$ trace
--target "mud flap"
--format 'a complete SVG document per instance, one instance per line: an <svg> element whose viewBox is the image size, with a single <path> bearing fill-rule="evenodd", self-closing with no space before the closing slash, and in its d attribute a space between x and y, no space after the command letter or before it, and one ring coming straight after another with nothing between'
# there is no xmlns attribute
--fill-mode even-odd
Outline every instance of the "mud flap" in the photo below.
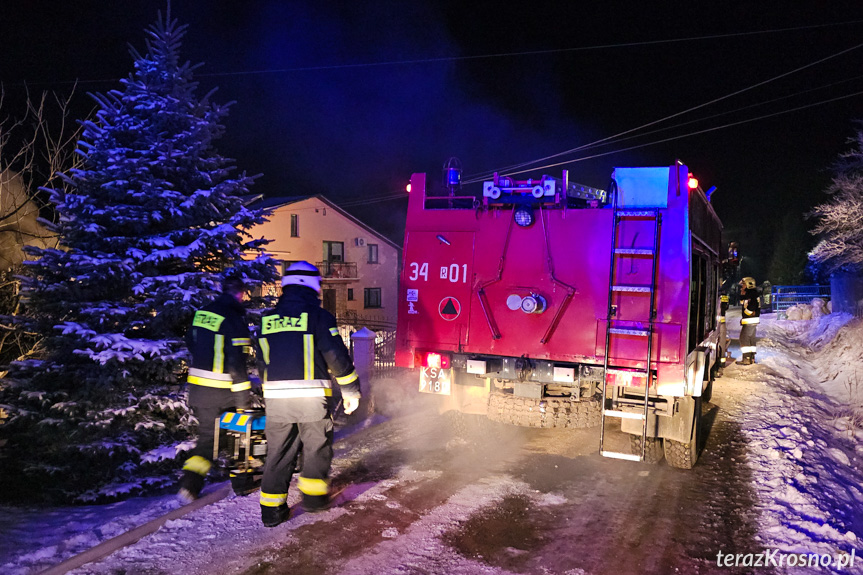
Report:
<svg viewBox="0 0 863 575"><path fill-rule="evenodd" d="M660 437L684 443L689 443L692 433L696 402L694 397L674 397L675 405L672 416L659 416L655 414L648 414L647 425L647 438ZM642 431L640 420L630 419L621 419L621 430L627 433L640 436Z"/></svg>

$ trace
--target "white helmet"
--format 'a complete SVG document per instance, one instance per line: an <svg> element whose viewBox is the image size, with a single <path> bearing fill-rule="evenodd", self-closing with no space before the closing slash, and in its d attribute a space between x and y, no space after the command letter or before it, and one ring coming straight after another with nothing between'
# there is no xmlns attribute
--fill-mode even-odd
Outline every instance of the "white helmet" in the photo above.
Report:
<svg viewBox="0 0 863 575"><path fill-rule="evenodd" d="M309 262L303 261L292 263L285 272L282 281L282 286L297 285L308 287L320 294L321 290L321 274L318 268Z"/></svg>

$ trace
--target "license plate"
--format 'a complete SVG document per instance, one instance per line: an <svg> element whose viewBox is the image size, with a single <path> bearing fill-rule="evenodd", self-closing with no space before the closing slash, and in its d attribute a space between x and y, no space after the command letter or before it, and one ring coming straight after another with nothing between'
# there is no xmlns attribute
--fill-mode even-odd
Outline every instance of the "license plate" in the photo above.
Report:
<svg viewBox="0 0 863 575"><path fill-rule="evenodd" d="M421 369L419 391L425 393L448 395L451 395L452 368L444 369L429 367L425 367Z"/></svg>

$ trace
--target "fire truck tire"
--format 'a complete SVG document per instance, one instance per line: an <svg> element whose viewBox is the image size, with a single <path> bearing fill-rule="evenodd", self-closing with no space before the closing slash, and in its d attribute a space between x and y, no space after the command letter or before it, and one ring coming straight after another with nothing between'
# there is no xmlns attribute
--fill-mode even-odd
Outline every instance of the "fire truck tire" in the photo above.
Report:
<svg viewBox="0 0 863 575"><path fill-rule="evenodd" d="M554 427L565 428L588 428L598 426L600 422L600 399L596 398L573 401L567 398L550 398L538 399L515 396L510 393L497 391L490 394L489 401L488 418L493 421L526 427L550 428Z"/></svg>
<svg viewBox="0 0 863 575"><path fill-rule="evenodd" d="M694 417L692 438L687 442L681 442L668 439L663 439L663 445L665 457L670 466L681 469L692 469L697 461L698 457L698 447L701 429L701 398L695 398L695 413Z"/></svg>
<svg viewBox="0 0 863 575"><path fill-rule="evenodd" d="M644 462L651 464L659 463L664 457L662 441L660 438L647 438ZM630 454L641 456L641 436L630 435Z"/></svg>

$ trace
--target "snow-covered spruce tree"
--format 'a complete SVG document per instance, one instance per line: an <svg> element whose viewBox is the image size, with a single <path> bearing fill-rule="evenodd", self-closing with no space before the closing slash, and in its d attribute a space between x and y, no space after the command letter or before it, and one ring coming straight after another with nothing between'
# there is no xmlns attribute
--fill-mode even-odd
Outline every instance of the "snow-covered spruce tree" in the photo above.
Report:
<svg viewBox="0 0 863 575"><path fill-rule="evenodd" d="M824 275L839 271L858 273L863 272L863 191L863 128L859 128L855 137L850 140L854 145L851 150L842 154L833 167L834 175L831 185L825 190L833 196L831 200L816 207L810 214L819 220L812 232L820 239L809 255L810 260L818 271Z"/></svg>
<svg viewBox="0 0 863 575"><path fill-rule="evenodd" d="M225 131L220 122L228 110L196 95L193 67L180 61L179 50L186 27L161 16L149 30L144 56L132 49L134 71L119 90L93 96L98 105L95 121L85 121L77 149L84 163L64 176L64 188L51 191L60 221L54 226L61 239L61 249L38 249L23 281L27 301L25 327L45 334L42 356L14 363L0 392L0 403L10 417L0 428L0 438L6 440L0 460L0 495L24 501L45 500L93 501L130 494L173 483L181 446L189 444L191 416L182 393L186 352L183 337L195 310L212 298L224 273L240 274L253 281L275 281L274 261L259 251L264 241L251 238L248 228L265 220L263 213L245 208L241 200L254 178L234 174L233 161L218 155L213 144ZM258 253L246 262L243 253Z"/></svg>

